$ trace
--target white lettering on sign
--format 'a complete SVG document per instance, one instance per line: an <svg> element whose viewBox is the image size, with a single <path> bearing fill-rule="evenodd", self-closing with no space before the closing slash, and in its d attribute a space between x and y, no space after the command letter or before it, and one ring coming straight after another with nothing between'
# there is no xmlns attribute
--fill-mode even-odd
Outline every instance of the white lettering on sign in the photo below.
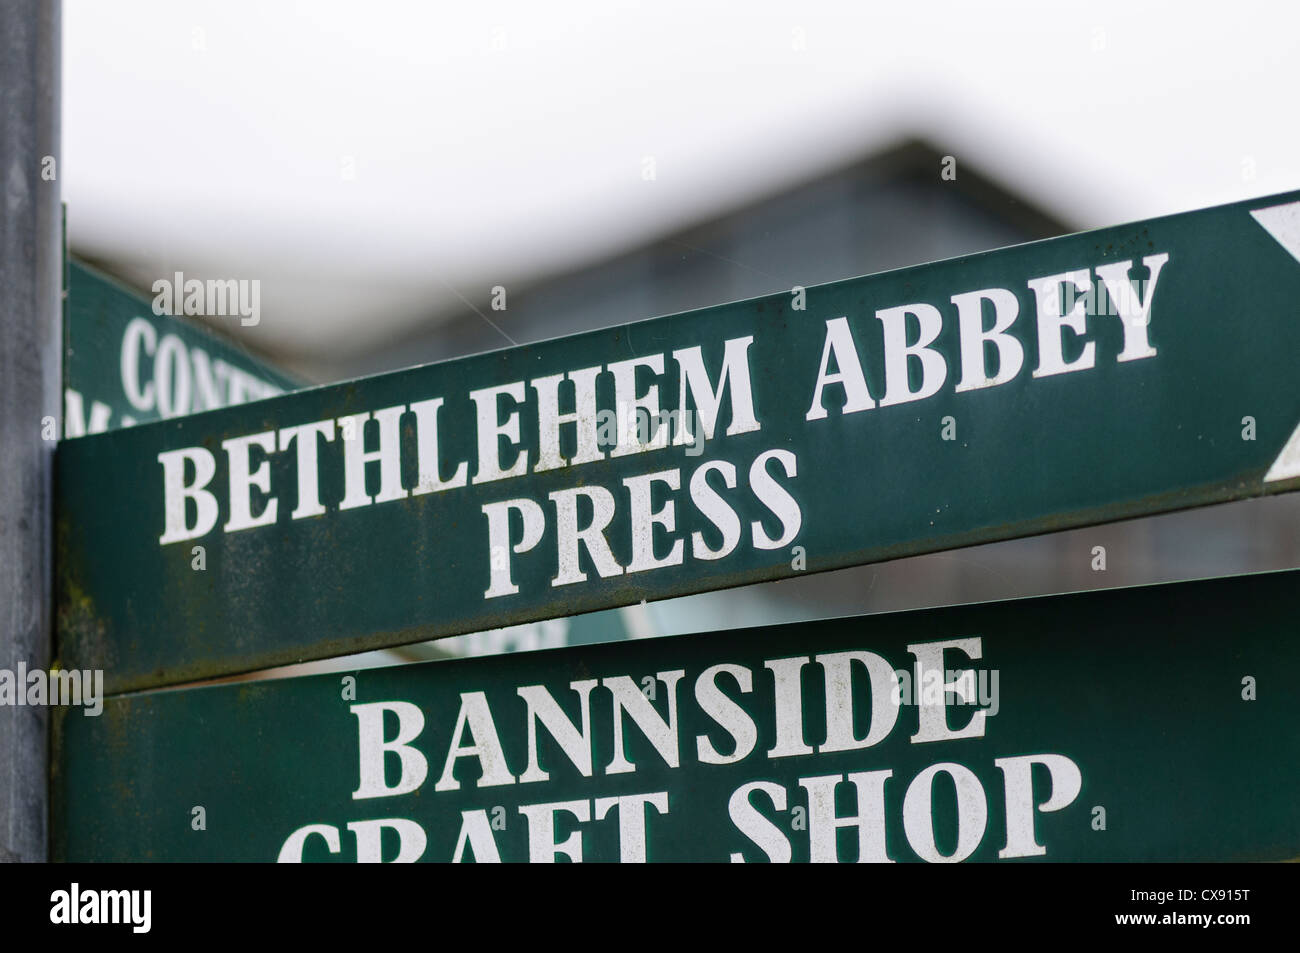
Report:
<svg viewBox="0 0 1300 953"><path fill-rule="evenodd" d="M686 669L580 678L561 685L504 685L460 693L456 719L434 719L409 700L390 700L351 705L356 720L358 780L350 798L366 802L397 798L437 813L427 798L454 791L502 803L504 789L565 781L585 785L636 774L708 773L712 766L749 763L758 777L772 772L771 761L872 750L911 728L898 728L903 706L916 706L918 731L901 736L910 744L949 743L942 759L902 776L886 765L867 770L802 776L787 784L761 780L744 783L717 805L731 821L731 845L716 859L789 861L800 839L802 852L812 861L895 862L909 853L929 863L965 861L985 844L991 827L1003 833L996 846L999 859L1049 854L1043 817L1073 805L1082 791L1082 772L1071 758L1051 752L1001 756L976 766L953 761L951 745L985 737L996 708L966 692L975 670L942 670L949 652L977 661L984 655L979 636L907 644L917 674L936 669L940 689L902 700L896 667L876 650L856 649L766 660L760 666L718 663L688 677ZM425 859L499 861L507 838L533 862L583 861L599 825L605 844L616 834L620 861L643 862L651 855L655 831L680 807L665 790L645 793L530 800L515 809L523 821L493 823L488 812L508 813L501 806L464 808L452 856L426 858L426 831L413 819L396 817L377 822L398 833L386 850L397 861ZM337 826L313 823L288 833L279 860L300 862L305 852L340 854L346 841ZM351 825L358 862L381 860L378 836ZM825 700L825 718L804 708L805 687ZM775 725L776 745L758 746L759 724ZM772 819L798 809L803 823ZM696 785L686 785L679 797L694 798ZM646 681L660 686L653 694L642 691ZM435 783L429 766L444 765Z"/></svg>
<svg viewBox="0 0 1300 953"><path fill-rule="evenodd" d="M117 425L126 427L153 416L167 418L249 402L282 394L284 389L212 355L196 344L188 344L177 334L164 331L145 317L134 317L126 324L118 357L118 368L127 411L119 414ZM65 390L64 435L69 438L106 432L112 424L113 406L122 404L120 400L91 399L87 409L87 397L79 389L69 388Z"/></svg>
<svg viewBox="0 0 1300 953"><path fill-rule="evenodd" d="M476 433L473 458L450 459L444 451L446 400L438 397L226 439L218 451L202 445L165 451L157 456L163 472L164 517L160 545L199 538L217 529L229 533L440 492L676 446L703 452L703 441L759 431L748 358L753 336L725 341L720 360L711 368L700 346L672 351L678 379L677 408L663 409L657 376L662 376L668 360L664 353L468 391ZM593 569L599 578L654 571L683 564L687 559L716 560L730 555L746 538L758 550L781 550L798 535L803 515L786 485L798 475L795 453L779 448L756 454L741 478L733 462L706 460L686 472L673 468L625 478L617 488L588 484L550 492L544 501L510 497L482 505L490 556L484 599L516 594L515 564L549 537L556 568L551 587L584 583ZM139 387L134 398L151 404L165 388L174 393L179 357L170 352L163 376ZM271 458L282 454L295 471L293 508L279 506L280 487L272 481ZM751 499L766 515L745 527L719 484ZM683 506L693 506L718 534L679 530ZM132 331L133 355L160 353L148 323ZM325 502L320 476L325 468L342 473L342 498ZM597 384L603 374L610 379L616 407L599 408ZM617 516L630 527L615 547L608 533ZM415 481L402 471L403 458L416 460ZM220 473L225 479L221 498L209 487ZM566 435L574 436L575 453L562 453ZM525 418L535 439L524 443ZM618 427L604 428L606 414Z"/></svg>
<svg viewBox="0 0 1300 953"><path fill-rule="evenodd" d="M693 346L487 386L226 439L219 451L205 446L163 451L157 457L163 472L163 545L199 538L213 531L236 532L487 484L684 446L689 457L703 453L705 442L761 432L750 364L754 335L726 339L707 359L703 346ZM1150 334L1152 307L1168 253L1157 253L1136 261L1115 262L1028 279L1020 292L994 287L956 293L948 301L893 304L875 311L873 323L842 314L811 325L824 337L805 422L889 409L933 397L946 389L958 394L1006 385L1032 367L1032 380L1085 371L1100 360L1096 323L1117 320L1123 343L1112 358L1124 363L1157 356ZM521 566L553 566L552 588L728 558L738 552L784 551L798 538L804 519L795 492L800 462L791 448L753 448L740 460L711 459L683 467L650 467L611 486L588 480L533 496L508 492L480 505L487 544L482 566L483 599L507 599L520 593ZM133 378L132 401L170 411L190 392L190 369L178 344L164 348L147 324L129 330L122 370ZM937 345L951 323L959 366L950 367ZM1032 311L1034 355L1016 329L1022 311ZM326 500L321 473L341 474L342 496ZM153 380L141 381L135 363L142 354L154 360ZM861 346L878 345L880 359L866 363ZM284 491L296 494L293 507L277 505ZM881 369L880 380L868 379L867 366Z"/></svg>
<svg viewBox="0 0 1300 953"><path fill-rule="evenodd" d="M956 375L955 393L1000 386L1017 378L1025 366L1025 344L1012 330L1020 314L1020 300L1011 289L989 288L952 295L950 300L955 309L961 374L951 375L943 356L933 346L944 329L944 315L935 304L917 303L882 309L874 314L883 329L880 339L884 378L880 383L867 380L858 349L858 340L865 338L865 329L856 332L845 315L825 322L825 344L805 420L814 421L828 417L827 395L843 400L838 412L845 415L922 400L938 392ZM1170 256L1164 252L1135 261L1116 262L1027 280L1026 287L1032 293L1038 357L1033 379L1087 370L1095 366L1097 341L1088 339L1090 319L1103 317L1120 322L1124 345L1115 358L1120 363L1157 356L1149 337L1151 310L1159 277ZM1135 285L1130 275L1140 265L1150 276ZM1109 306L1101 308L1097 285L1105 288ZM990 345L996 357L996 371L989 366ZM919 370L919 385L912 387L913 369ZM991 309L992 327L986 327L985 314Z"/></svg>
<svg viewBox="0 0 1300 953"><path fill-rule="evenodd" d="M238 404L282 394L281 388L209 354L202 348L193 344L188 345L175 333L159 333L157 326L146 318L136 317L129 322L123 334L120 356L120 369L123 391L132 408L141 413L156 413L165 418Z"/></svg>

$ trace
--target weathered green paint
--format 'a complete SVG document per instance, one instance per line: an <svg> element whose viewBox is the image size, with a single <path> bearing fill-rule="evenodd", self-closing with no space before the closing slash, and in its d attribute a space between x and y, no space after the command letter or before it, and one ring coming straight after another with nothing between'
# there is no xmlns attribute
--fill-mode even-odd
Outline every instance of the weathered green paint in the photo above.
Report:
<svg viewBox="0 0 1300 953"><path fill-rule="evenodd" d="M350 823L397 818L416 823L428 838L422 860L452 860L466 812L485 811L501 860L524 860L543 843L519 808L573 800L590 821L559 813L553 838L560 843L578 830L584 860L617 860L635 839L620 840L619 808L599 820L598 799L662 793L668 810L646 810L646 855L653 861L764 859L728 809L735 791L753 781L775 782L786 794L782 811L767 792L751 794L752 806L773 824L797 861L810 859L810 837L826 828L800 779L888 771L879 805L869 799L863 817L893 861L919 860L931 825L940 855L960 853L953 776L939 772L930 799L912 794L924 824L908 834L901 819L915 779L934 764L959 765L978 781L966 803L970 860L995 860L1008 846L1006 759L1038 756L1031 787L1012 802L1054 807L1033 812L1032 836L1047 860L1275 860L1299 857L1300 699L1293 682L1300 659L1295 617L1300 571L1285 572L620 643L356 672L353 697L344 697L350 679L335 675L117 696L97 718L62 709L55 748L54 854L64 860L276 860L291 833L310 824L328 824L341 834L336 855L319 835L306 841L305 860L355 860L358 847ZM865 663L854 663L851 694L828 707L826 686L831 653L867 652L914 676L916 644L977 638L978 661L950 648L943 657L947 681L975 668L976 705L930 706L952 733L963 733L985 711L978 736L916 742L922 709L872 693ZM536 727L538 762L547 780L522 780L529 767L527 709L518 688L542 685L578 730L583 681L589 680L591 774L580 773L581 741L564 752L544 723ZM352 707L405 702L424 716L403 732L395 709L385 716L385 785L395 789L428 764L423 782L398 795L354 798L361 787L362 718ZM621 716L628 771L609 771L615 761L613 683L622 675L631 694L653 683L655 718L671 724L675 688L675 728L655 746L629 714ZM462 700L482 692L504 762L499 785L485 786L479 756L457 758L454 790L442 782L450 750L492 740L482 722L458 737ZM771 757L777 745L775 671L766 662L802 658L801 695L782 693L803 724L792 731L809 753ZM743 747L700 703L700 687L713 680L756 728ZM869 740L897 714L891 730L862 749L825 752L828 708L852 716L857 740ZM838 816L859 814L854 784L844 779L836 791ZM858 828L850 824L838 834L838 859L858 859ZM732 764L703 763L700 737L721 757L742 756ZM736 665L750 691L732 674L700 676L716 664ZM389 830L383 858L396 857L399 838ZM1078 768L1078 791L1073 793L1065 764L1056 755ZM204 807L206 830L193 830L194 807Z"/></svg>
<svg viewBox="0 0 1300 953"><path fill-rule="evenodd" d="M61 655L67 665L104 669L112 691L120 691L495 627L1273 492L1300 485L1300 393L1295 368L1300 346L1300 261L1250 213L1300 202L1293 193L941 262L777 295L398 372L67 443L59 453L58 567ZM638 396L655 382L663 409L679 410L679 353L698 346L709 387L717 386L728 340L736 343L733 371L748 367L755 428L745 426L734 372L722 397L715 432L695 457L681 444L617 457L606 444L595 461L539 471L538 379L595 368L595 408L613 415L616 361L660 357L663 375L640 369ZM467 485L418 495L416 413L400 414L400 498L344 509L344 457L380 446L380 424L371 419L350 443L336 418L443 399L437 415L438 479L452 481L462 463ZM1085 334L1055 330L1029 282L1078 270L1100 286L1098 268L1120 267L1116 285L1141 279L1166 254L1159 276L1130 303L1151 302L1146 322L1100 313L1078 318ZM991 345L983 345L984 368L972 380L962 364L956 295L1001 288L1019 309L1010 330L1025 355L1019 372L1001 385L965 389L1002 373ZM610 557L600 566L587 548L578 553L582 582L560 575L560 555L577 546L559 527L561 499L606 494L616 511L601 535ZM910 358L907 380L886 373L886 309L929 304L943 323L927 359ZM216 474L202 489L216 509L206 531L194 501L182 502L183 532L168 543L162 454L208 461ZM498 425L516 415L520 438L491 440L503 469L522 458L526 476L488 480L471 391L513 384L524 400L498 399ZM831 384L821 397L826 416L809 420L831 328L855 337L825 368L843 373L856 352L867 384L871 408L845 413L847 387ZM319 468L307 483L325 512L298 519L299 445L284 428L319 422L331 439L315 438ZM489 596L494 584L488 513L521 499L496 560L520 591ZM253 480L267 487L232 494L225 440L245 438ZM673 501L672 517L652 525L626 481L657 473L677 481L652 486L654 511ZM938 380L938 357L946 374L930 397L886 405L889 398ZM1049 375L1051 340L1060 342L1059 362L1092 361L1093 367ZM682 554L677 564L632 572L636 541L644 560ZM722 549L729 519L740 538L723 558L703 559L706 548ZM372 461L362 499L381 494L381 465ZM521 511L541 519L542 535L528 548ZM279 506L274 524L224 531L265 515L273 497ZM577 427L561 428L563 459L576 455ZM592 520L592 499L581 497L573 527ZM574 385L565 381L557 409L574 410ZM916 307L905 320L909 345L921 331ZM778 519L785 492L799 512ZM231 499L245 499L249 512L235 519ZM194 570L195 547L202 547L207 569ZM1044 308L1066 307L1060 288ZM726 465L734 465L735 487L723 485ZM186 485L197 478L192 461L181 474Z"/></svg>
<svg viewBox="0 0 1300 953"><path fill-rule="evenodd" d="M66 261L65 342L65 435L73 437L271 396L300 388L300 382L186 320L154 312L150 301L83 263Z"/></svg>

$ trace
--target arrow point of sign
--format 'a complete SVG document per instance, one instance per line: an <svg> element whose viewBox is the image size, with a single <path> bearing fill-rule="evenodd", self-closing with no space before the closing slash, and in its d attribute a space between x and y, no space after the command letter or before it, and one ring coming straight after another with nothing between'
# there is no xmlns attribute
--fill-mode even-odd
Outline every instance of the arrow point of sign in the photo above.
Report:
<svg viewBox="0 0 1300 953"><path fill-rule="evenodd" d="M1300 261L1300 202L1290 202L1285 204L1252 210L1250 214L1266 231L1298 261ZM1263 479L1265 483L1300 477L1300 426L1297 426Z"/></svg>
<svg viewBox="0 0 1300 953"><path fill-rule="evenodd" d="M1300 477L1300 425L1295 430L1264 477L1266 483Z"/></svg>
<svg viewBox="0 0 1300 953"><path fill-rule="evenodd" d="M1300 262L1300 202L1292 202L1276 206L1252 210L1250 214L1265 230L1295 258Z"/></svg>

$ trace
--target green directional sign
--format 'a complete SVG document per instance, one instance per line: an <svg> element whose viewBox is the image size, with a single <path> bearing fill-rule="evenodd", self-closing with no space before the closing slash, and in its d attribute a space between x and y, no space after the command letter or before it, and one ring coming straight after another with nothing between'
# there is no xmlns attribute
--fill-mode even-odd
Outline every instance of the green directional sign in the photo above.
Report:
<svg viewBox="0 0 1300 953"><path fill-rule="evenodd" d="M260 294L252 294L259 286L249 281L200 281L175 275L160 281L159 293L178 286L180 295L156 298L160 307L86 265L71 260L69 264L67 322L65 330L65 436L75 437L278 395L299 388L299 383L236 347L171 314L183 313L188 283L193 312L207 314L209 298L216 313L230 312L231 320L260 321Z"/></svg>
<svg viewBox="0 0 1300 953"><path fill-rule="evenodd" d="M98 716L62 708L56 732L53 824L55 857L64 860L422 861L711 861L1276 860L1300 858L1300 747L1295 608L1300 572L1288 572L658 639L109 698Z"/></svg>
<svg viewBox="0 0 1300 953"><path fill-rule="evenodd" d="M58 453L58 562L60 651L66 665L103 669L113 692L490 628L1300 487L1300 221L1298 192L783 293L341 384L71 442Z"/></svg>

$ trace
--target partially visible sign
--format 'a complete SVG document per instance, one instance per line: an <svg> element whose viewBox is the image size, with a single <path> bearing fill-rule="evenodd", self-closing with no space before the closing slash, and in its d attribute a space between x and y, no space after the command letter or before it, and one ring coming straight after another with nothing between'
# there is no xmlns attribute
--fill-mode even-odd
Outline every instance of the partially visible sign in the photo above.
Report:
<svg viewBox="0 0 1300 953"><path fill-rule="evenodd" d="M299 388L300 383L188 321L156 313L153 303L81 263L70 261L65 346L65 437L75 437L279 395Z"/></svg>
<svg viewBox="0 0 1300 953"><path fill-rule="evenodd" d="M1294 620L1300 570L1277 573L658 639L109 698L97 718L68 707L56 719L53 806L54 857L70 861L725 861L1276 860L1299 857L1300 696L1293 682L1300 660Z"/></svg>

